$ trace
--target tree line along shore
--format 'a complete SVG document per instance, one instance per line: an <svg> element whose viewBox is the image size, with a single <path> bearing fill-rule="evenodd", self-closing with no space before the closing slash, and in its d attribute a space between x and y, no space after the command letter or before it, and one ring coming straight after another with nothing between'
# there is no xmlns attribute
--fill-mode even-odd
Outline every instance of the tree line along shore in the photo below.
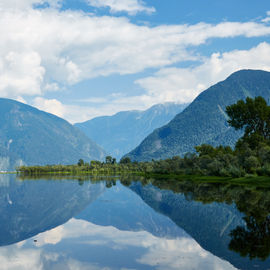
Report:
<svg viewBox="0 0 270 270"><path fill-rule="evenodd" d="M38 174L125 174L132 173L144 175L190 175L211 176L232 177L236 178L250 175L259 176L270 176L270 108L264 98L259 96L253 99L248 97L245 101L241 100L234 104L226 107L226 112L228 116L228 123L231 128L244 131L244 135L237 141L234 149L228 146L219 146L215 147L205 144L195 147L196 152L192 153L187 153L184 157L176 156L163 160L155 160L144 162L132 162L129 157L124 157L118 162L112 156L107 156L104 162L95 161L86 162L80 159L77 164L71 165L22 166L15 169L18 173L27 175Z"/></svg>

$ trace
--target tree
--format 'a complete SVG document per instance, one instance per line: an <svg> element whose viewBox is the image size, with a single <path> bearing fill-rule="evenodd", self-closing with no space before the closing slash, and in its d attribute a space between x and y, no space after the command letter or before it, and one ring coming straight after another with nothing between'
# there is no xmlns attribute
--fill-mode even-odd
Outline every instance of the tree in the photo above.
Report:
<svg viewBox="0 0 270 270"><path fill-rule="evenodd" d="M79 166L83 166L84 164L84 163L83 159L79 159L78 163L76 164Z"/></svg>
<svg viewBox="0 0 270 270"><path fill-rule="evenodd" d="M251 259L260 258L261 260L265 260L269 257L270 253L270 216L266 217L265 220L256 220L253 216L249 216L243 218L246 224L245 226L239 226L235 229L230 232L231 240L229 244L229 249L238 252L241 256L245 257L249 257Z"/></svg>
<svg viewBox="0 0 270 270"><path fill-rule="evenodd" d="M131 163L131 159L128 157L123 157L120 161L121 164L127 164Z"/></svg>
<svg viewBox="0 0 270 270"><path fill-rule="evenodd" d="M197 153L198 153L200 157L203 156L207 155L211 157L214 157L215 155L216 149L212 146L207 144L203 144L199 146L195 146L195 149Z"/></svg>
<svg viewBox="0 0 270 270"><path fill-rule="evenodd" d="M112 164L112 162L113 158L110 156L106 156L105 160L106 164Z"/></svg>
<svg viewBox="0 0 270 270"><path fill-rule="evenodd" d="M240 100L235 104L226 107L226 112L230 118L228 121L229 125L233 127L237 130L244 128L244 135L243 140L250 141L250 143L254 143L254 142L259 140L264 141L270 141L270 108L264 98L259 96L254 99L247 97L246 101Z"/></svg>

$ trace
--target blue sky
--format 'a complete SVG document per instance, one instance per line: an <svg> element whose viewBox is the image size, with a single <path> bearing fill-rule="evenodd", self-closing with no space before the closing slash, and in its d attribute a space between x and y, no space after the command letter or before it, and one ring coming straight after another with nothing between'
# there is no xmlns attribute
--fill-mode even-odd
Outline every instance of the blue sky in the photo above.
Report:
<svg viewBox="0 0 270 270"><path fill-rule="evenodd" d="M110 115L122 110L145 109L157 103L172 101L183 103L190 102L202 91L240 69L261 69L270 71L270 0L229 0L225 1L209 0L151 0L147 1L137 0L0 0L0 32L1 36L0 53L0 96L15 99L62 117L73 123L87 120L100 115Z"/></svg>

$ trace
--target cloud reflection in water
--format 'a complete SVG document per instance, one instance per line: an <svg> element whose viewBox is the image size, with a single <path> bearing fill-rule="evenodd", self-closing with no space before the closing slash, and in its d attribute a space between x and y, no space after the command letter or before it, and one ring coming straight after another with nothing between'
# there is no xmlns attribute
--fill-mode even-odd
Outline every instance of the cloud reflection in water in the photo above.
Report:
<svg viewBox="0 0 270 270"><path fill-rule="evenodd" d="M72 218L69 222L46 232L39 234L35 237L10 246L0 248L0 257L2 269L22 270L27 269L49 270L76 269L84 270L117 269L157 269L161 270L198 269L217 270L222 269L226 270L235 269L232 265L224 261L201 248L197 242L191 238L185 237L173 239L159 238L145 231L134 232L130 231L122 231L110 226L101 226L82 220Z"/></svg>

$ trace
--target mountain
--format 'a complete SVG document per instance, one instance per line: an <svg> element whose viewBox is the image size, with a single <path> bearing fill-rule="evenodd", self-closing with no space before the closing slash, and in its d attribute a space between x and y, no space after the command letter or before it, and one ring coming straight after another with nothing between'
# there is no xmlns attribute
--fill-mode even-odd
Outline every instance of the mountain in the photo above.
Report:
<svg viewBox="0 0 270 270"><path fill-rule="evenodd" d="M188 104L165 103L152 106L152 107L145 111L123 111L111 116L106 116L98 117L82 123L75 124L75 126L82 130L87 136L100 145L114 157L119 159L126 153L130 151L135 147L148 135L155 129L169 122L175 115L183 110Z"/></svg>
<svg viewBox="0 0 270 270"><path fill-rule="evenodd" d="M122 231L146 231L160 238L164 238L173 239L179 237L189 237L182 229L177 226L167 217L156 212L135 193L133 191L117 182L116 185L111 188L106 192L102 193L99 197L85 208L80 214L75 217L78 219L82 219L95 224L103 226L112 226Z"/></svg>
<svg viewBox="0 0 270 270"><path fill-rule="evenodd" d="M105 152L78 129L64 120L56 116L39 110L35 108L13 100L0 98L0 169L5 170L14 169L15 166L22 164L33 165L60 164L76 163L81 158L86 160L97 159L103 159Z"/></svg>
<svg viewBox="0 0 270 270"><path fill-rule="evenodd" d="M222 193L222 187L213 187L213 183L208 187L203 184L198 194L194 191L189 190L185 195L181 193L176 193L170 190L163 190L151 185L143 185L134 182L129 188L143 199L145 203L152 207L155 211L168 217L178 226L184 230L188 234L204 249L210 252L214 255L226 260L239 269L251 270L252 269L269 269L269 265L270 259L262 260L258 258L254 258L251 260L247 257L242 256L247 249L246 246L251 239L247 240L245 244L241 246L243 254L239 254L229 249L229 244L231 240L230 232L234 231L239 226L245 228L246 225L243 219L244 214L239 211L234 203L227 196L227 199L230 203L211 202L211 195ZM241 194L243 187L235 187L234 194L232 190L231 195L237 196L237 192ZM258 228L255 233L255 237L264 233L263 228ZM207 202L201 202L203 195ZM266 250L260 252L268 252L267 245L265 245ZM215 193L207 192L212 188ZM251 224L256 228L257 224ZM195 202L194 197L199 200ZM254 243L254 249L257 248ZM247 194L251 194L250 190ZM195 190L198 185L195 185ZM209 195L208 197L203 194Z"/></svg>
<svg viewBox="0 0 270 270"><path fill-rule="evenodd" d="M85 208L94 201L104 192L106 188L104 183L93 184L89 181L83 183L83 185L79 185L77 181L68 180L56 181L41 180L29 181L16 181L16 175L0 175L0 201L1 205L0 212L0 246L8 245L22 241L38 234L56 227L66 222L74 216L79 214Z"/></svg>
<svg viewBox="0 0 270 270"><path fill-rule="evenodd" d="M228 126L225 110L227 106L247 97L263 96L268 102L270 97L270 72L255 70L242 70L234 73L225 80L220 82L201 93L184 111L180 113L171 121L166 125L156 130L146 137L141 144L127 155L133 160L141 161L155 159L165 159L177 155L183 156L185 153L194 151L194 146L200 145L206 143L216 146L220 144L234 146L239 137L243 134L242 131L236 131L232 128Z"/></svg>

